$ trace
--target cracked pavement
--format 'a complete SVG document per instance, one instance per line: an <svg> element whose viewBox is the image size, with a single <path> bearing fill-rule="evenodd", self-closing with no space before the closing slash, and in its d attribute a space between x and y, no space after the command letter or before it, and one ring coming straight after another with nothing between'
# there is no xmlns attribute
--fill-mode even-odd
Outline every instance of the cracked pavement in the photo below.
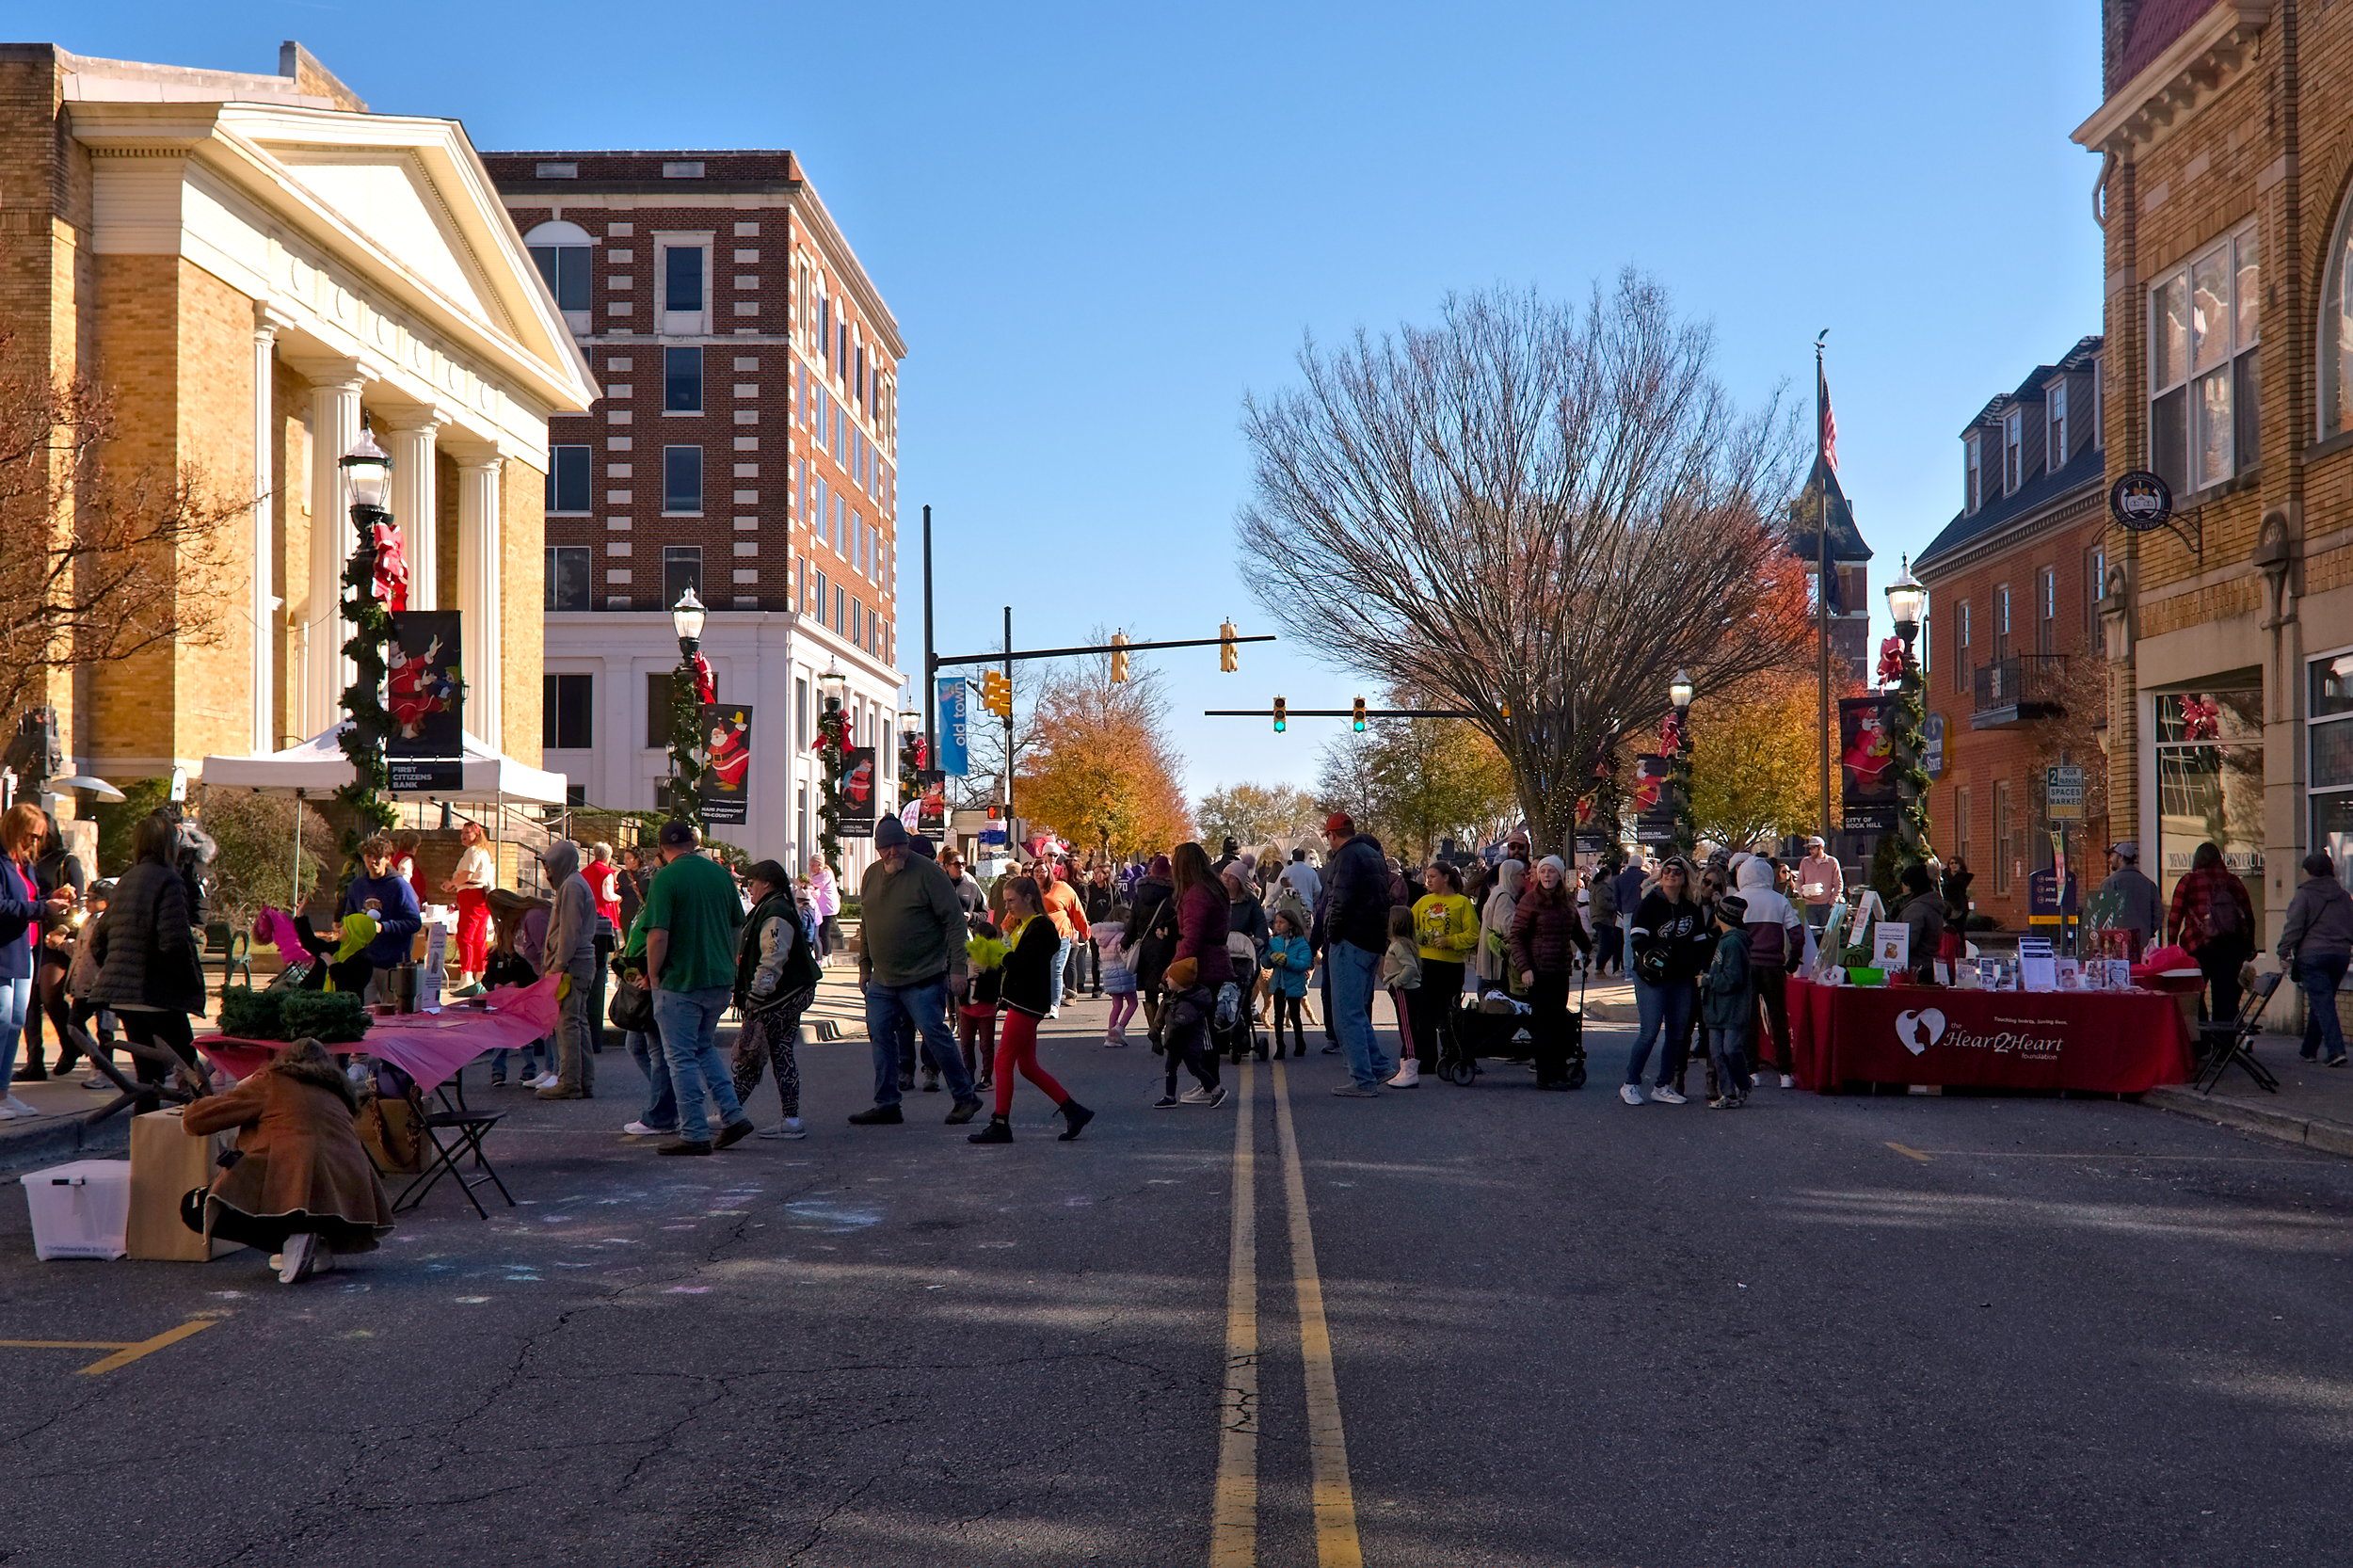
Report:
<svg viewBox="0 0 2353 1568"><path fill-rule="evenodd" d="M478 1091L474 1102L514 1112L490 1144L520 1204L481 1223L446 1184L376 1252L303 1288L280 1288L249 1252L204 1264L34 1262L22 1199L0 1206L0 1338L141 1339L205 1313L214 1328L100 1378L76 1373L97 1352L0 1349L0 1421L14 1480L0 1507L0 1563L625 1565L1196 1564L1205 1560L1224 1378L1232 1108L1152 1112L1149 1051L1100 1049L1090 1002L1046 1033L1048 1064L1102 1115L1077 1144L1058 1144L1025 1082L1012 1148L970 1148L940 1096L911 1093L904 1128L850 1128L869 1075L862 1040L804 1048L807 1142L748 1141L711 1160L664 1160L614 1130L639 1109L628 1058L608 1050L592 1103ZM1437 1083L1370 1105L1331 1099L1332 1063L1313 1054L1289 1069L1368 1563L1427 1564L2332 1563L2342 1560L2353 1366L2342 1331L2353 1167L2129 1105L2034 1100L1825 1099L1771 1090L1738 1115L1614 1101L1622 1032L1597 1030L1593 1088L1539 1096L1508 1065L1467 1091ZM1300 1365L1270 1120L1259 1136L1261 1563L1313 1564Z"/></svg>

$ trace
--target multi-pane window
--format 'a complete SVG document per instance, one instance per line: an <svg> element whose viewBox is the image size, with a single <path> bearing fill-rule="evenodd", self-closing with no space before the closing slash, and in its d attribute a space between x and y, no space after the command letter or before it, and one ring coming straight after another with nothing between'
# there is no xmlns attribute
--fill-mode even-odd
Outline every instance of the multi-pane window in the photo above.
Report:
<svg viewBox="0 0 2353 1568"><path fill-rule="evenodd" d="M558 310L569 312L587 312L591 310L591 248L587 246L558 245L532 245L530 254L555 300Z"/></svg>
<svg viewBox="0 0 2353 1568"><path fill-rule="evenodd" d="M664 249L664 310L675 312L699 312L705 309L705 250L702 247L673 244Z"/></svg>
<svg viewBox="0 0 2353 1568"><path fill-rule="evenodd" d="M669 513L700 513L703 504L702 450L699 445L670 445L663 450L664 510Z"/></svg>
<svg viewBox="0 0 2353 1568"><path fill-rule="evenodd" d="M2259 267L2256 238L2251 225L2160 277L2150 291L2151 465L2179 495L2210 488L2252 466L2256 458L2257 394L2255 377Z"/></svg>
<svg viewBox="0 0 2353 1568"><path fill-rule="evenodd" d="M670 411L700 411L703 407L703 350L697 346L671 346L664 348L664 408Z"/></svg>
<svg viewBox="0 0 2353 1568"><path fill-rule="evenodd" d="M672 672L666 670L648 671L645 676L647 712L646 746L649 749L662 750L668 747L671 738L674 692Z"/></svg>
<svg viewBox="0 0 2353 1568"><path fill-rule="evenodd" d="M2046 408L2048 423L2047 470L2055 473L2064 467L2069 453L2067 382L2062 378L2053 383L2046 392Z"/></svg>
<svg viewBox="0 0 2353 1568"><path fill-rule="evenodd" d="M701 546L668 545L663 549L664 607L675 605L681 595L691 589L699 600L703 599L703 569Z"/></svg>
<svg viewBox="0 0 2353 1568"><path fill-rule="evenodd" d="M1997 779L1993 783L1992 821L1993 863L1992 868L1993 891L1998 895L2009 895L2013 886L2014 867L2011 840L2013 812L2009 781Z"/></svg>
<svg viewBox="0 0 2353 1568"><path fill-rule="evenodd" d="M1955 691L1967 691L1972 678L1970 673L1972 651L1972 611L1970 603L1964 600L1958 602L1954 632L1955 639L1953 665Z"/></svg>
<svg viewBox="0 0 2353 1568"><path fill-rule="evenodd" d="M2057 593L2057 576L2055 568L2045 568L2039 569L2037 580L2036 651L2041 654L2056 653Z"/></svg>
<svg viewBox="0 0 2353 1568"><path fill-rule="evenodd" d="M1972 790L1966 787L1956 787L1954 794L1953 840L1957 856L1966 856L1972 853Z"/></svg>
<svg viewBox="0 0 2353 1568"><path fill-rule="evenodd" d="M1964 438L1965 459L1965 511L1973 513L1983 504L1983 474L1981 432L1973 431Z"/></svg>
<svg viewBox="0 0 2353 1568"><path fill-rule="evenodd" d="M591 576L592 560L590 549L584 546L552 546L545 548L544 611L584 611L591 608L592 588Z"/></svg>
<svg viewBox="0 0 2353 1568"><path fill-rule="evenodd" d="M2004 494L2015 493L2024 479L2023 456L2023 409L2014 407L2005 415L2003 426Z"/></svg>
<svg viewBox="0 0 2353 1568"><path fill-rule="evenodd" d="M584 513L591 510L591 447L584 445L552 445L545 487L545 510L550 513Z"/></svg>
<svg viewBox="0 0 2353 1568"><path fill-rule="evenodd" d="M593 747L594 678L592 674L549 672L543 676L543 748L584 750Z"/></svg>
<svg viewBox="0 0 2353 1568"><path fill-rule="evenodd" d="M1993 649L1994 660L1998 662L2009 657L2011 627L2011 596L2009 587L2005 584L1993 588Z"/></svg>
<svg viewBox="0 0 2353 1568"><path fill-rule="evenodd" d="M2086 598L2085 636L2087 648L2098 649L2101 646L2100 601L2105 593L2105 562L2104 546L2095 546L2086 552Z"/></svg>

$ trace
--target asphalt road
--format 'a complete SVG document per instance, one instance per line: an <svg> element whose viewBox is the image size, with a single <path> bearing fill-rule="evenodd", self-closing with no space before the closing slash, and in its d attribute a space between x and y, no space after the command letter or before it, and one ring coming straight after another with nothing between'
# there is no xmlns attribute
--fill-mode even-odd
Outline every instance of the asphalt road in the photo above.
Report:
<svg viewBox="0 0 2353 1568"><path fill-rule="evenodd" d="M850 1128L868 1074L863 1041L805 1051L811 1138L669 1160L612 1130L636 1110L627 1057L604 1055L605 1098L519 1108L496 1140L520 1205L481 1223L447 1192L348 1272L285 1289L248 1253L202 1265L34 1262L21 1200L0 1204L0 1338L139 1343L196 1320L209 1326L95 1376L105 1351L0 1347L0 1563L743 1565L1116 1564L1428 1565L2341 1564L2353 1536L2342 1481L2353 1442L2353 1356L2345 1336L2353 1166L2130 1105L2006 1099L1830 1099L1770 1089L1739 1112L1617 1103L1618 1033L1597 1037L1592 1088L1541 1096L1518 1068L1365 1103L1333 1099L1331 1058L1252 1069L1247 1112L1147 1109L1153 1058L1082 1038L1092 1004L1048 1039L1048 1064L1103 1113L1079 1144L1057 1144L1025 1084L1012 1148L970 1148L938 1096L911 1095L907 1127ZM1244 1141L1244 1233L1231 1226Z"/></svg>

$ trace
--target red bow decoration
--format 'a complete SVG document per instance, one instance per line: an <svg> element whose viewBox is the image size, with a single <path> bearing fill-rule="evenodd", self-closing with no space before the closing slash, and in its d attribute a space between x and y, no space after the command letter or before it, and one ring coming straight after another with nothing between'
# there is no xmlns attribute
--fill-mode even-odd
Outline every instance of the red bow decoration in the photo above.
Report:
<svg viewBox="0 0 2353 1568"><path fill-rule="evenodd" d="M1671 711L1660 723L1660 749L1663 754L1673 755L1680 749L1682 735L1681 724L1677 715Z"/></svg>
<svg viewBox="0 0 2353 1568"><path fill-rule="evenodd" d="M2219 705L2211 696L2184 695L2178 701L2183 723L2183 738L2191 741L2217 739L2219 732Z"/></svg>
<svg viewBox="0 0 2353 1568"><path fill-rule="evenodd" d="M715 680L712 667L707 660L699 651L692 656L691 664L693 670L696 698L699 704L709 705L715 702Z"/></svg>
<svg viewBox="0 0 2353 1568"><path fill-rule="evenodd" d="M409 573L400 532L394 524L379 522L373 525L372 539L374 557L372 590L376 600L392 612L403 612L407 609Z"/></svg>
<svg viewBox="0 0 2353 1568"><path fill-rule="evenodd" d="M1881 647L1877 671L1877 681L1883 686L1897 683L1902 679L1904 664L1901 643L1897 637L1890 636L1883 641Z"/></svg>

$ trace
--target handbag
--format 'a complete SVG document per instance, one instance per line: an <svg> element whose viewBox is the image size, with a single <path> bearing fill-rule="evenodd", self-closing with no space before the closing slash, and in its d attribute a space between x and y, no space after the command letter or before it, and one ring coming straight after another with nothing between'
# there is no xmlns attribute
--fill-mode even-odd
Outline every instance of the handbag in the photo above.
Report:
<svg viewBox="0 0 2353 1568"><path fill-rule="evenodd" d="M626 1032L649 1033L655 1025L649 988L644 983L642 971L616 968L616 979L608 1006L608 1017L613 1026Z"/></svg>

